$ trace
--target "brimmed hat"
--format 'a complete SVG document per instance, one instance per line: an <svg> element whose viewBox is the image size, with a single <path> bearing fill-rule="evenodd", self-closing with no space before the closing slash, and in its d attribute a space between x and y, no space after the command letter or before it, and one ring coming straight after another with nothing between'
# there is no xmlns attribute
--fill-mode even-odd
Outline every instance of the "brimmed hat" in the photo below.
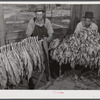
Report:
<svg viewBox="0 0 100 100"><path fill-rule="evenodd" d="M37 5L34 11L35 12L36 12L40 11L45 12L45 6L43 5Z"/></svg>
<svg viewBox="0 0 100 100"><path fill-rule="evenodd" d="M93 16L93 12L86 12L84 17L82 18L87 18L91 19L95 18Z"/></svg>

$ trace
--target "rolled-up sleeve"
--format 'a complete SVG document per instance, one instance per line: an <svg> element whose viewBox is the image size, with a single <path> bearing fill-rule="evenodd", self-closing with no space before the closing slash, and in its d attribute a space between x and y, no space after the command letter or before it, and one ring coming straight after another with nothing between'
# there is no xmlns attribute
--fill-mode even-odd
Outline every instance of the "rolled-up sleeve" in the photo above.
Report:
<svg viewBox="0 0 100 100"><path fill-rule="evenodd" d="M34 27L34 23L33 19L31 19L28 24L26 32L27 36L30 36L32 34Z"/></svg>
<svg viewBox="0 0 100 100"><path fill-rule="evenodd" d="M45 25L47 29L48 35L50 36L54 33L52 25L49 19L46 19L46 24Z"/></svg>
<svg viewBox="0 0 100 100"><path fill-rule="evenodd" d="M98 33L98 25L96 28L96 29Z"/></svg>
<svg viewBox="0 0 100 100"><path fill-rule="evenodd" d="M98 32L98 26L94 23L93 22L92 29Z"/></svg>

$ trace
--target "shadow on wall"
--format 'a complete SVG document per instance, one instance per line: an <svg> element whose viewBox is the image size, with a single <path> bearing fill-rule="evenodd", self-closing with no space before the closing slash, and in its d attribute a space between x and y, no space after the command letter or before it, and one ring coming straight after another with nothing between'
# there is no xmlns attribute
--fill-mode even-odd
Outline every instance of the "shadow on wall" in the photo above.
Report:
<svg viewBox="0 0 100 100"><path fill-rule="evenodd" d="M18 36L15 42L19 42L24 39L27 38L27 34L26 36L25 31L20 31L18 34Z"/></svg>
<svg viewBox="0 0 100 100"><path fill-rule="evenodd" d="M98 31L100 34L100 21L98 19L96 24L98 25Z"/></svg>
<svg viewBox="0 0 100 100"><path fill-rule="evenodd" d="M78 23L81 21L79 17L76 16L74 19L74 24L73 22L74 27L73 25L73 31L74 31Z"/></svg>
<svg viewBox="0 0 100 100"><path fill-rule="evenodd" d="M70 23L69 27L66 31L65 36L68 36L74 33L74 31L78 23L81 21L79 17L75 17L73 23Z"/></svg>

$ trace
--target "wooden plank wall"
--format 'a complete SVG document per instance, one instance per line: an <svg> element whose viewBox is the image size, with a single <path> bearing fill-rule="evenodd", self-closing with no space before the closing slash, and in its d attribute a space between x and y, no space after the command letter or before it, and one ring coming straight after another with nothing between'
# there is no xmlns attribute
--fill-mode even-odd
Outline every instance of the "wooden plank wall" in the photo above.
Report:
<svg viewBox="0 0 100 100"><path fill-rule="evenodd" d="M21 31L19 32L8 34L7 33L6 40L6 44L17 42L18 42L26 38L27 37L25 33L25 31Z"/></svg>
<svg viewBox="0 0 100 100"><path fill-rule="evenodd" d="M5 30L4 19L4 15L3 11L2 4L0 4L0 46L6 45L5 44Z"/></svg>
<svg viewBox="0 0 100 100"><path fill-rule="evenodd" d="M71 5L71 26L72 30L74 30L76 25L78 22L79 21L83 18L81 17L84 16L85 12L88 11L92 11L94 14L95 19L94 20L97 25L98 25L99 29L100 32L100 12L99 14L100 10L99 12L100 6L100 5ZM13 33L13 35L11 34L7 35L7 39L6 37L7 43L9 43L19 41L25 38L25 32L20 33L22 34L18 33ZM58 30L59 31L55 30L57 32L61 33L62 31L62 29Z"/></svg>

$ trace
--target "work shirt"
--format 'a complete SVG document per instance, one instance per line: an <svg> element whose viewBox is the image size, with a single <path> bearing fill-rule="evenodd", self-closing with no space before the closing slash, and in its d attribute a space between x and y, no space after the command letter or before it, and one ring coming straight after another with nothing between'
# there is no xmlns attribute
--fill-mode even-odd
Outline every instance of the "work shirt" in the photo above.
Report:
<svg viewBox="0 0 100 100"><path fill-rule="evenodd" d="M84 26L86 25L85 24L84 21L82 21L78 23L74 32L74 33L78 33L79 32L83 29L90 29L96 31L98 31L98 27L95 23L91 22L91 24L88 28Z"/></svg>
<svg viewBox="0 0 100 100"><path fill-rule="evenodd" d="M30 36L31 36L32 32L33 34L34 29L36 22L35 24L33 17L29 22L26 32L27 35ZM46 27L48 35L51 36L52 33L54 33L50 20L46 18L45 21L44 26Z"/></svg>

